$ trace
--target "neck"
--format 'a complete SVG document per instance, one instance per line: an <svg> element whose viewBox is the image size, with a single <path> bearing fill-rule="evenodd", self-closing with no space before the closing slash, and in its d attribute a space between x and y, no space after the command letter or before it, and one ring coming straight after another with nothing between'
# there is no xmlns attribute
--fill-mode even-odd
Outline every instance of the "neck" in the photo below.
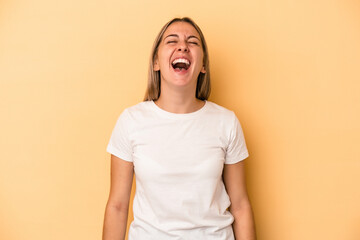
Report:
<svg viewBox="0 0 360 240"><path fill-rule="evenodd" d="M200 109L204 106L205 102L196 98L195 96L195 92L193 91L180 91L175 89L167 88L166 90L162 88L161 91L160 97L155 102L159 107L166 111L174 113L189 113L194 112Z"/></svg>

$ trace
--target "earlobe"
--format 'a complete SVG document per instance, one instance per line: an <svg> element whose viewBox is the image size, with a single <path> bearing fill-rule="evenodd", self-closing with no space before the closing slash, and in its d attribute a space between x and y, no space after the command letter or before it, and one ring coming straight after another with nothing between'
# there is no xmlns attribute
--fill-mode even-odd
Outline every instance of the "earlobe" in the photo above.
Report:
<svg viewBox="0 0 360 240"><path fill-rule="evenodd" d="M201 73L204 73L205 75L206 71L204 65L201 70Z"/></svg>
<svg viewBox="0 0 360 240"><path fill-rule="evenodd" d="M160 69L159 64L157 58L154 60L153 70L155 71L159 71Z"/></svg>
<svg viewBox="0 0 360 240"><path fill-rule="evenodd" d="M159 71L160 70L159 65L156 61L154 64L153 70L155 71Z"/></svg>

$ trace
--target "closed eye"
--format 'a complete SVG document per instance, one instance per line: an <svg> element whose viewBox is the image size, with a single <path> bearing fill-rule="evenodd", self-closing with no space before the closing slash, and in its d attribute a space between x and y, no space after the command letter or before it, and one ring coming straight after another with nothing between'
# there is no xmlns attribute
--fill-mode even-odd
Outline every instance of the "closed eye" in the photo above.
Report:
<svg viewBox="0 0 360 240"><path fill-rule="evenodd" d="M196 42L189 42L189 44L200 45Z"/></svg>

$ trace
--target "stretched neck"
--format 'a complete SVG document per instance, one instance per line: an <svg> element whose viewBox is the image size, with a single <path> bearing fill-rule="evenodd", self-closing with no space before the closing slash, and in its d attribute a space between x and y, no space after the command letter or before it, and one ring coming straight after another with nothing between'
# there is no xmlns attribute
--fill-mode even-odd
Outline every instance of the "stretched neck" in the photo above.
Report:
<svg viewBox="0 0 360 240"><path fill-rule="evenodd" d="M198 110L204 106L205 102L196 98L195 93L196 89L194 87L186 89L186 88L181 89L177 88L173 88L161 85L161 93L159 99L154 102L161 108L166 111L174 113L190 113Z"/></svg>

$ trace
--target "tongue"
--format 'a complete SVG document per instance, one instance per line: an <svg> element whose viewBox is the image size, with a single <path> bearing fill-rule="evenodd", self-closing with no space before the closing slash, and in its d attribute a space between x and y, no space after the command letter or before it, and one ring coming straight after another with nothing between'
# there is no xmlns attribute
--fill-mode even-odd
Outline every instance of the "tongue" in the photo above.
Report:
<svg viewBox="0 0 360 240"><path fill-rule="evenodd" d="M182 69L188 70L186 69L188 68L187 65L184 63L175 63L177 64L173 65L173 68L176 69L177 68L181 70Z"/></svg>

